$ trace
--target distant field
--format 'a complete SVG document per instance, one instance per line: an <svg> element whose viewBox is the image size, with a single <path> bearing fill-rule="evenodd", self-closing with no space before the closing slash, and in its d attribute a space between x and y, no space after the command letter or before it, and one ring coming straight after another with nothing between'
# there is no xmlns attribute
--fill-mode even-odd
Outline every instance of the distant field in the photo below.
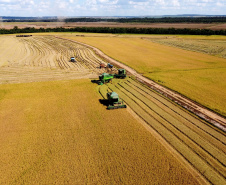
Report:
<svg viewBox="0 0 226 185"><path fill-rule="evenodd" d="M180 48L197 52L200 52L216 56L224 58L226 58L226 40L204 39L196 39L188 38L188 39L181 37L167 37L163 38L147 38L145 39L149 39L153 42L155 42L157 43L171 46Z"/></svg>
<svg viewBox="0 0 226 185"><path fill-rule="evenodd" d="M149 36L140 38L132 35L116 35L116 37L109 37L100 35L100 38L96 35L86 35L86 37L77 37L67 34L65 37L86 43L94 46L100 49L109 56L122 62L133 68L147 77L188 97L225 116L226 116L226 104L221 102L226 102L226 81L225 83L226 75L226 59L213 56L197 52L189 51L182 49L158 44L151 41L155 36ZM225 37L216 37L210 36L209 38L204 36L202 37L197 36L196 41L192 42L195 47L198 42L202 42L199 38L206 38L204 46L209 43L210 47L212 42L216 49L219 41L225 48ZM183 36L188 39L190 36ZM195 38L195 36L191 36L191 38ZM158 38L163 36L156 36ZM222 55L224 55L224 51Z"/></svg>
<svg viewBox="0 0 226 185"><path fill-rule="evenodd" d="M151 184L198 184L194 177L138 122L125 109L110 111L106 111L106 108L97 101L101 98L96 89L97 85L90 82L90 79L81 80L19 84L10 84L0 85L0 178L0 184Z"/></svg>
<svg viewBox="0 0 226 185"><path fill-rule="evenodd" d="M0 22L0 28L11 29L15 27L13 26L18 26L19 28L32 27L38 28L42 27L44 28L63 27L67 28L78 27L123 27L134 28L132 27L141 28L179 28L202 29L206 29L217 30L226 29L226 23L212 23L208 24L200 23L199 24L195 23L129 23L99 22L81 22L75 23L55 22L6 22Z"/></svg>

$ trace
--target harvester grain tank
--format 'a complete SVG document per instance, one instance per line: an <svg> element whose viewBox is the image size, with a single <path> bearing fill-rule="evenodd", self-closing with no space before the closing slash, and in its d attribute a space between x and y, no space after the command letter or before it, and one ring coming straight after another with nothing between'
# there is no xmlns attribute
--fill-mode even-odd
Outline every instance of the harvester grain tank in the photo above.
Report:
<svg viewBox="0 0 226 185"><path fill-rule="evenodd" d="M114 75L112 74L104 73L100 75L99 76L99 85L102 85L107 82L111 81L114 77Z"/></svg>
<svg viewBox="0 0 226 185"><path fill-rule="evenodd" d="M124 69L118 69L118 74L113 75L116 77L114 78L126 78L127 74L126 76L126 70Z"/></svg>
<svg viewBox="0 0 226 185"><path fill-rule="evenodd" d="M108 93L107 94L108 102L109 104L107 108L108 110L112 109L125 108L127 107L121 99L120 101L118 94L115 92L110 92Z"/></svg>

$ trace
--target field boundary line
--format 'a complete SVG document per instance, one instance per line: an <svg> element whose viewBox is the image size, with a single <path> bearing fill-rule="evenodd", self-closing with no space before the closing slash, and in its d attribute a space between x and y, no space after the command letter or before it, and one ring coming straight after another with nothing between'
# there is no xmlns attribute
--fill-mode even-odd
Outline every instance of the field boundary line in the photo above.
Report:
<svg viewBox="0 0 226 185"><path fill-rule="evenodd" d="M220 115L198 103L176 92L161 85L160 85L153 81L143 76L136 71L130 67L122 63L121 63L114 59L108 56L99 49L87 44L70 39L55 36L56 38L68 40L82 45L92 49L96 54L105 60L117 66L118 67L126 69L130 74L136 76L137 80L153 89L154 90L163 95L174 102L196 115L202 119L203 119L225 132L226 132L226 118Z"/></svg>

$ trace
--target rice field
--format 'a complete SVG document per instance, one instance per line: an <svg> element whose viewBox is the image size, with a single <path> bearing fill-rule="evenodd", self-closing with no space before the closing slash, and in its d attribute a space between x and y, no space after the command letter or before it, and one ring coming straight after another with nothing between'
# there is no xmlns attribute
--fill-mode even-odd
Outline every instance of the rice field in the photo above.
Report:
<svg viewBox="0 0 226 185"><path fill-rule="evenodd" d="M212 184L224 184L226 175L225 167L226 157L225 153L226 149L225 145L226 137L225 133L216 129L210 124L201 120L190 113L179 107L171 102L163 96L135 80L129 78L125 80L114 80L113 84L109 83L100 87L100 93L104 96L107 92L116 91L122 99L126 102L128 106L152 128L159 134L177 151Z"/></svg>
<svg viewBox="0 0 226 185"><path fill-rule="evenodd" d="M83 37L67 34L59 33L55 35L36 34L28 38L0 35L0 144L0 184L225 184L226 138L225 132L202 120L150 88L139 82L132 77L121 80L114 79L113 82L100 86L91 82L91 78L97 78L100 73L106 72L106 69L99 69L99 64L108 62L96 55L89 47L59 37L73 39L96 45L112 57L115 54L125 63L161 84L170 86L189 97L198 93L197 99L207 106L213 105L218 108L216 111L224 114L224 93L225 83L223 79L225 75L225 59L158 44L151 41L153 35L146 39L133 35L118 36L102 34L87 34ZM107 111L105 105L101 104L101 100L106 98L106 92L116 91L129 107L125 109ZM68 61L74 55L77 61L73 63Z"/></svg>
<svg viewBox="0 0 226 185"><path fill-rule="evenodd" d="M221 102L226 102L226 97L224 92L226 91L226 59L198 52L190 51L175 47L168 46L153 42L152 42L155 36L148 36L146 40L145 36L138 37L125 35L126 36L121 35L118 37L89 36L83 37L78 37L66 35L64 37L89 44L98 48L111 57L131 67L140 73L158 83L184 95L185 96L225 116L226 114L226 104ZM221 41L216 39L221 39L224 46L225 41L225 37L221 36L222 37L210 37L210 39L206 38L205 43L219 42ZM198 43L201 37L197 37L195 42L193 44ZM165 36L156 36L157 39ZM184 36L187 40L189 37Z"/></svg>
<svg viewBox="0 0 226 185"><path fill-rule="evenodd" d="M77 80L25 83L15 84L4 84L0 85L0 154L0 184L151 184L199 184L198 178L193 176L186 166L177 159L149 132L135 119L131 115L126 109L107 111L103 105L99 103L100 95L98 92L97 85L92 83L87 79Z"/></svg>
<svg viewBox="0 0 226 185"><path fill-rule="evenodd" d="M93 51L86 47L51 36L16 37L15 36L1 36L0 39L1 44L0 47L0 83L16 83L32 81L40 81L64 79L71 79L87 77L94 77L99 73L103 73L105 70L98 69L100 63L106 63L93 53ZM76 57L76 62L69 62L71 57Z"/></svg>

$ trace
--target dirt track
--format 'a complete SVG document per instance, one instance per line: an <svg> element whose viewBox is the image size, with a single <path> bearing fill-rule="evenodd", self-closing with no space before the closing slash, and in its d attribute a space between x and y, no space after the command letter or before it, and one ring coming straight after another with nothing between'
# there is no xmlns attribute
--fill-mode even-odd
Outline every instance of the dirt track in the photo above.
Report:
<svg viewBox="0 0 226 185"><path fill-rule="evenodd" d="M224 131L226 131L226 119L223 117L194 102L179 94L156 83L151 80L144 77L133 69L111 58L103 53L103 52L96 48L87 44L68 39L65 39L77 43L78 43L87 47L91 48L97 55L101 57L105 60L113 64L118 67L126 69L130 74L135 76L139 81L147 85L153 89L157 91L173 101L201 118L209 122Z"/></svg>

